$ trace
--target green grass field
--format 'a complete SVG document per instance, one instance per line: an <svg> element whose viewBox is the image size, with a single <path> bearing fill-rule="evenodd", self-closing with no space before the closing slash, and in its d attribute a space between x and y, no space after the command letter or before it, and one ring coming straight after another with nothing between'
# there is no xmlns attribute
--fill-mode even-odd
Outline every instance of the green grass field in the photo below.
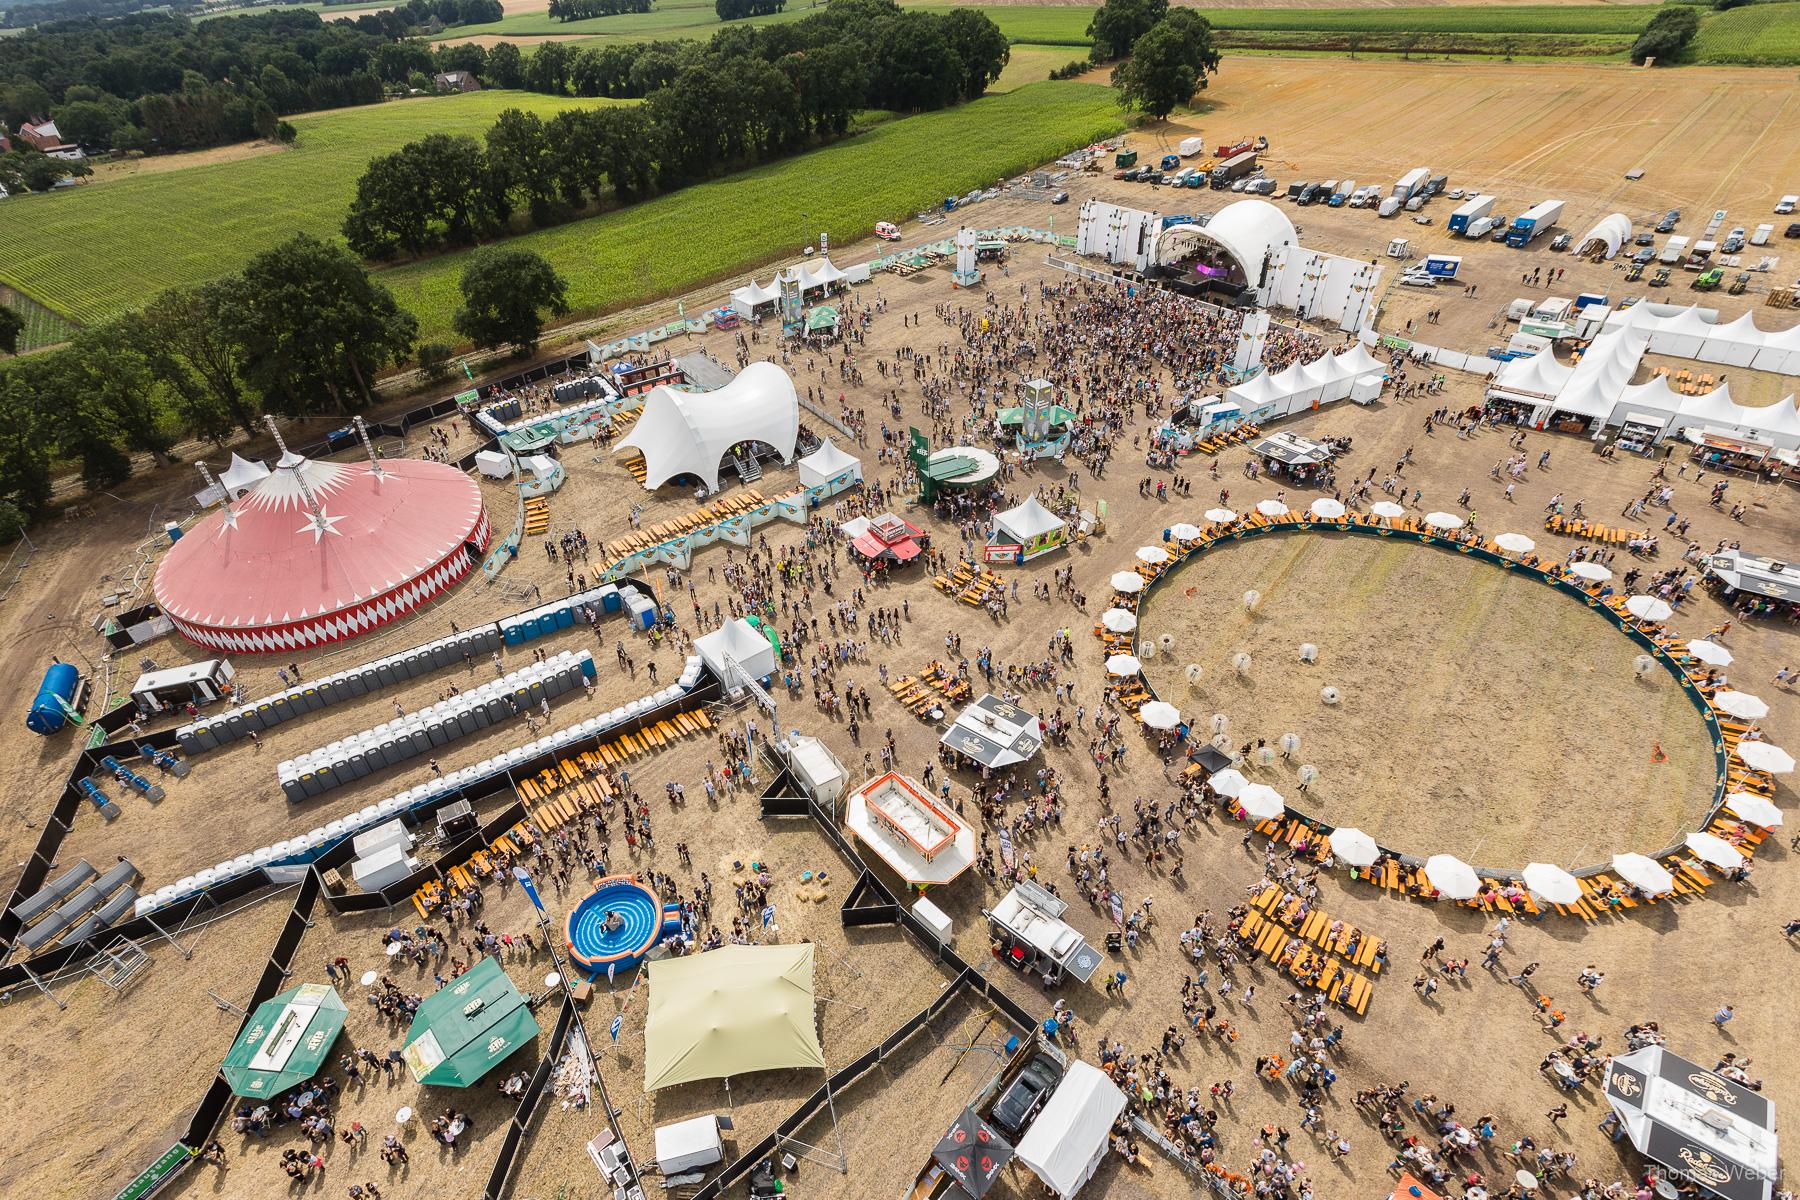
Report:
<svg viewBox="0 0 1800 1200"><path fill-rule="evenodd" d="M949 110L889 122L865 134L814 152L571 224L514 238L509 244L545 255L568 280L570 302L577 313L590 314L625 307L716 280L741 278L759 265L795 253L825 230L836 243L865 235L876 220L904 218L943 199L1018 173L1122 128L1123 122L1109 88L1070 82L1040 82ZM422 340L456 341L450 327L466 252L382 271L378 276L420 320Z"/></svg>
<svg viewBox="0 0 1800 1200"><path fill-rule="evenodd" d="M1770 3L1752 5L1704 17L1701 29L1687 50L1691 61L1717 64L1792 65L1800 62L1800 3Z"/></svg>
<svg viewBox="0 0 1800 1200"><path fill-rule="evenodd" d="M648 13L627 13L570 21L552 20L545 11L514 14L493 23L457 27L444 33L446 38L486 34L513 36L556 35L588 35L584 40L631 42L685 38L708 39L725 25L717 18L714 0L657 0L654 8ZM783 12L745 19L735 24L759 25L796 19L807 14L811 5L791 2Z"/></svg>
<svg viewBox="0 0 1800 1200"><path fill-rule="evenodd" d="M19 338L18 349L20 353L38 350L65 342L75 334L76 327L61 316L26 296L10 289L0 288L0 304L15 311L24 319L24 326Z"/></svg>
<svg viewBox="0 0 1800 1200"><path fill-rule="evenodd" d="M84 325L134 306L167 286L209 280L238 268L249 256L301 231L336 238L365 162L433 131L481 135L506 107L521 107L548 115L566 108L606 102L486 90L464 95L419 99L292 118L301 135L295 147L234 161L206 163L203 152L194 166L95 182L49 194L15 197L0 203L0 280Z"/></svg>

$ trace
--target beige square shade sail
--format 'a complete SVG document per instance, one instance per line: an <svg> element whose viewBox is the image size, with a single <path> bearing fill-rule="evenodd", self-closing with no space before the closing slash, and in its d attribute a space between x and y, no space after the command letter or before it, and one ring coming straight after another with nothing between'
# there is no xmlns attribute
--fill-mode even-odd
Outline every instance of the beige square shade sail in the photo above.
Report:
<svg viewBox="0 0 1800 1200"><path fill-rule="evenodd" d="M646 1092L697 1080L737 1076L764 1070L826 1067L814 1020L814 946L804 945L730 946L691 956L649 963L649 1005L646 1021L645 1086Z"/></svg>

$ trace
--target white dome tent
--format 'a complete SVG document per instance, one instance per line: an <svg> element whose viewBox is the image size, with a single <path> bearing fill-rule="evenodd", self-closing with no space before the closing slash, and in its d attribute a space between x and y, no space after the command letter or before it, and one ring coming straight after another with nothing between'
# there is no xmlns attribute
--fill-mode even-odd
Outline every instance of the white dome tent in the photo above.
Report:
<svg viewBox="0 0 1800 1200"><path fill-rule="evenodd" d="M1605 259L1613 259L1632 235L1632 223L1629 217L1621 213L1613 213L1603 218L1574 244L1574 253L1584 257L1603 250Z"/></svg>
<svg viewBox="0 0 1800 1200"><path fill-rule="evenodd" d="M790 376L774 363L758 362L748 365L728 385L710 392L685 392L663 385L648 392L643 412L626 437L619 441L614 450L635 449L645 457L645 487L653 490L680 474L698 476L708 492L717 492L721 461L736 444L754 440L772 447L785 463L793 461L798 433L798 399Z"/></svg>
<svg viewBox="0 0 1800 1200"><path fill-rule="evenodd" d="M1293 224L1281 210L1263 200L1243 200L1227 205L1204 227L1181 223L1164 230L1158 240L1156 252L1157 263L1166 266L1187 258L1205 258L1214 268L1225 268L1229 280L1257 290L1269 283L1265 276L1276 254L1299 243Z"/></svg>

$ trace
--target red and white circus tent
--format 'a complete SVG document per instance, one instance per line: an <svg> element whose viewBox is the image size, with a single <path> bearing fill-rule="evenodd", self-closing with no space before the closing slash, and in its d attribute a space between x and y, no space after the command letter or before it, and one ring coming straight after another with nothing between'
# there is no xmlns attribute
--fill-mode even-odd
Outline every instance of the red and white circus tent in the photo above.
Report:
<svg viewBox="0 0 1800 1200"><path fill-rule="evenodd" d="M244 653L287 652L351 638L381 626L443 594L477 567L492 535L478 484L451 466L423 460L389 459L376 464L315 461L287 452L273 471L236 501L202 520L175 543L156 571L152 594L179 632L200 645L216 651Z"/></svg>

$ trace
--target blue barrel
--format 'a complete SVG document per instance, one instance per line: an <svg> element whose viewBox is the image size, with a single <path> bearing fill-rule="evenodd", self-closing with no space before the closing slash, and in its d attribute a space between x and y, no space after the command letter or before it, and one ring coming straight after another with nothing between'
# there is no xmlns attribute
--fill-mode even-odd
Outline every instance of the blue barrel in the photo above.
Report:
<svg viewBox="0 0 1800 1200"><path fill-rule="evenodd" d="M56 663L49 668L29 709L26 721L27 729L47 737L58 732L66 725L67 716L64 705L72 703L79 683L79 671L70 664Z"/></svg>

